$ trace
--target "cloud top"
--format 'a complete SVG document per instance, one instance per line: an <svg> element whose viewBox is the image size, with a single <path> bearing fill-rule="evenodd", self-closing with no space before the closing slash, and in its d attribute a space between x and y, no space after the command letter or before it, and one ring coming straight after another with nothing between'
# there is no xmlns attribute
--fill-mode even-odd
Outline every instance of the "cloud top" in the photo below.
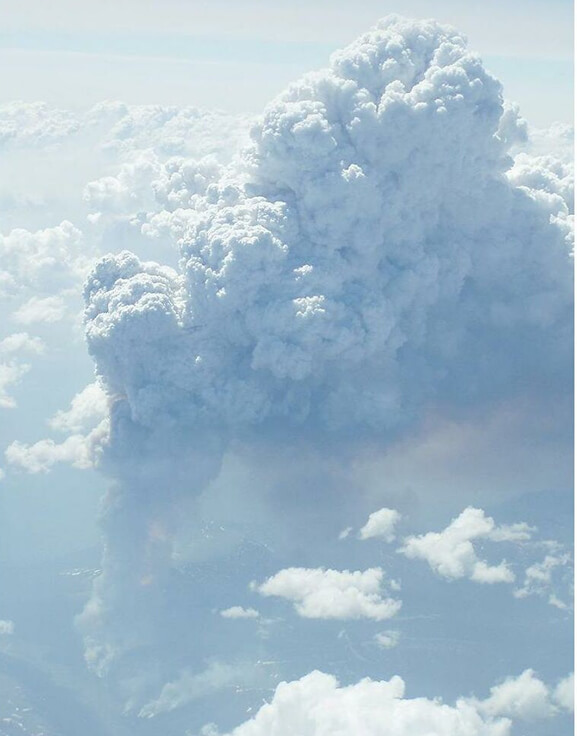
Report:
<svg viewBox="0 0 577 736"><path fill-rule="evenodd" d="M286 425L314 424L333 430L387 431L409 421L426 399L461 382L474 370L478 387L512 381L520 352L532 351L525 336L543 333L554 366L564 362L567 321L571 300L567 208L562 196L516 186L504 176L511 163L506 151L519 134L515 116L504 108L500 86L454 30L430 21L417 22L391 17L332 58L329 69L306 76L272 102L251 132L252 142L218 179L190 196L187 207L151 218L148 228L169 227L179 241L182 254L179 273L124 253L101 261L86 286L88 345L111 393L125 397L137 422L150 425L160 413L179 414L185 405L189 422L235 427L281 421ZM525 359L521 371L535 366Z"/></svg>

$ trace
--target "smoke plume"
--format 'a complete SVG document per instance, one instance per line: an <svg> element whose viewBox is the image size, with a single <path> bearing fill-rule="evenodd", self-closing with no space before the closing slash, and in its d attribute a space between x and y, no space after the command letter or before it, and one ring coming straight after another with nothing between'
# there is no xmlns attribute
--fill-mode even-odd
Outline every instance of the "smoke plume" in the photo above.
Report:
<svg viewBox="0 0 577 736"><path fill-rule="evenodd" d="M189 499L198 497L219 474L225 452L235 447L303 447L321 457L353 454L373 442L384 448L389 439L418 425L430 405L467 407L551 385L565 385L570 372L571 318L570 219L562 187L538 188L539 177L520 170L510 177L512 148L524 137L524 125L513 108L503 102L502 89L456 31L431 21L415 22L391 16L331 58L330 67L304 77L271 102L251 131L251 141L215 179L196 177L185 207L149 216L146 231L170 230L181 249L179 270L140 260L128 251L99 261L85 287L87 342L110 403L110 434L102 450L101 469L112 478L102 517L107 544L103 570L81 619L90 665L133 684L143 660L152 681L138 697L140 707L170 676L159 653L179 646L178 574L173 563L173 541Z"/></svg>

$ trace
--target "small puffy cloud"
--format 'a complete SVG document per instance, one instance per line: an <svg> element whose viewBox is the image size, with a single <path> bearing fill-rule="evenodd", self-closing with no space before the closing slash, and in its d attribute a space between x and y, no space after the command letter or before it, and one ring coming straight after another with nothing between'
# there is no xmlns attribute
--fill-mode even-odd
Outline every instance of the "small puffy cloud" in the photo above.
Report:
<svg viewBox="0 0 577 736"><path fill-rule="evenodd" d="M379 647L386 649L390 649L395 647L399 644L401 635L399 631L395 630L388 630L383 632L377 633L374 638Z"/></svg>
<svg viewBox="0 0 577 736"><path fill-rule="evenodd" d="M40 354L44 352L45 346L43 341L37 337L32 337L25 331L20 333L13 333L0 341L0 356L9 356L23 352L31 354Z"/></svg>
<svg viewBox="0 0 577 736"><path fill-rule="evenodd" d="M561 609L566 609L570 607L555 594L555 579L556 573L569 565L572 557L569 553L557 550L546 555L542 561L533 564L526 568L524 576L523 585L515 590L513 594L518 598L526 598L533 595L547 599L550 604Z"/></svg>
<svg viewBox="0 0 577 736"><path fill-rule="evenodd" d="M64 300L61 296L50 296L45 298L36 297L32 297L14 312L13 317L16 322L26 325L40 322L49 323L53 323L62 320L66 312L66 306Z"/></svg>
<svg viewBox="0 0 577 736"><path fill-rule="evenodd" d="M33 474L49 472L55 464L62 463L69 464L78 469L92 468L96 451L107 434L108 428L108 403L106 395L98 383L91 383L73 398L69 409L59 411L48 421L50 428L69 435L61 442L57 442L50 438L44 439L30 445L15 441L8 446L5 452L6 462L13 467Z"/></svg>
<svg viewBox="0 0 577 736"><path fill-rule="evenodd" d="M342 736L389 736L394 732L395 736L422 736L435 733L444 736L509 736L511 723L508 719L479 714L474 705L459 699L454 707L437 699L417 698L405 698L405 682L396 675L388 681L377 681L367 678L353 685L341 686L335 677L315 670L297 681L279 683L270 703L264 704L253 718L233 730L228 736L323 736L331 734Z"/></svg>
<svg viewBox="0 0 577 736"><path fill-rule="evenodd" d="M22 228L13 229L6 235L0 235L0 274L8 292L17 292L24 288L31 289L37 294L51 295L63 289L81 284L92 262L83 233L70 222L65 220L58 225L33 232Z"/></svg>
<svg viewBox="0 0 577 736"><path fill-rule="evenodd" d="M313 619L337 619L342 620L366 618L379 621L391 618L401 609L401 601L383 597L383 571L379 568L373 568L362 571L342 571L320 568L286 568L259 585L253 583L251 587L263 596L276 596L291 601L300 616Z"/></svg>
<svg viewBox="0 0 577 736"><path fill-rule="evenodd" d="M12 408L16 407L16 401L8 392L8 387L17 384L20 380L30 369L30 365L17 360L19 353L40 354L44 349L44 343L40 338L30 337L27 332L13 333L0 341L0 360L5 359L0 364L0 408Z"/></svg>
<svg viewBox="0 0 577 736"><path fill-rule="evenodd" d="M542 192L543 199L506 180L512 112L504 110L501 85L486 72L458 33L431 21L417 22L391 17L333 56L329 68L299 80L274 100L251 131L251 142L214 182L191 164L172 162L160 175L157 191L167 208L146 223L153 231L160 223L174 235L181 251L180 274L161 285L149 266L121 254L101 261L87 283L87 338L98 371L113 392L127 396L133 416L141 421L149 407L174 415L185 401L190 404L189 421L209 419L237 428L278 420L333 431L358 429L379 433L404 426L441 389L452 396L464 395L450 387L472 386L471 369L482 401L484 388L514 382L534 364L525 356L526 334L547 338L554 364L567 360L565 332L572 296L567 223L551 219L560 212L560 196ZM174 111L151 108L126 117L113 137L133 141L161 122L175 119ZM129 176L127 180L110 190L123 201ZM505 113L509 134L500 139L498 132Z"/></svg>
<svg viewBox="0 0 577 736"><path fill-rule="evenodd" d="M550 700L550 691L546 684L536 677L533 670L527 669L517 677L509 677L502 683L491 688L490 697L482 701L475 701L480 713L491 716L502 716L529 721L553 716L557 712Z"/></svg>
<svg viewBox="0 0 577 736"><path fill-rule="evenodd" d="M470 577L471 581L488 584L499 583L512 583L515 579L515 575L511 570L507 562L503 561L498 565L490 565L482 560L478 560L474 565Z"/></svg>
<svg viewBox="0 0 577 736"><path fill-rule="evenodd" d="M60 444L51 439L44 439L31 445L27 445L17 441L12 442L5 451L5 457L8 464L32 474L48 472L55 464L62 463L69 464L78 469L84 469L92 467L93 457L92 446L89 438L79 435L72 435Z"/></svg>
<svg viewBox="0 0 577 736"><path fill-rule="evenodd" d="M54 417L49 420L49 425L55 430L72 433L79 433L98 424L106 417L108 406L106 394L98 383L94 382L88 385L72 399L70 408L65 411L58 411Z"/></svg>
<svg viewBox="0 0 577 736"><path fill-rule="evenodd" d="M564 678L558 683L553 692L553 699L555 703L565 710L572 712L574 711L574 698L575 690L574 673L570 673L566 678Z"/></svg>
<svg viewBox="0 0 577 736"><path fill-rule="evenodd" d="M252 608L245 608L241 606L234 606L227 609L220 611L220 615L224 618L231 619L254 619L259 618L260 614L256 609Z"/></svg>
<svg viewBox="0 0 577 736"><path fill-rule="evenodd" d="M8 636L14 634L14 625L13 621L9 620L0 620L0 636Z"/></svg>
<svg viewBox="0 0 577 736"><path fill-rule="evenodd" d="M387 542L392 542L395 538L395 527L401 517L398 511L386 508L383 508L375 512L371 513L367 522L359 531L359 539L366 540L372 538L380 538Z"/></svg>
<svg viewBox="0 0 577 736"><path fill-rule="evenodd" d="M16 408L16 401L8 392L8 387L18 383L23 376L30 370L29 364L24 364L13 361L6 363L0 363L0 408Z"/></svg>
<svg viewBox="0 0 577 736"><path fill-rule="evenodd" d="M441 532L431 532L418 536L409 536L398 551L408 558L425 560L438 575L450 580L466 577L475 582L484 583L513 583L515 577L507 562L503 561L497 565L490 565L479 557L473 544L474 540L484 539L495 542L515 542L528 540L533 530L524 523L509 525L497 526L491 517L487 517L482 509L468 507Z"/></svg>

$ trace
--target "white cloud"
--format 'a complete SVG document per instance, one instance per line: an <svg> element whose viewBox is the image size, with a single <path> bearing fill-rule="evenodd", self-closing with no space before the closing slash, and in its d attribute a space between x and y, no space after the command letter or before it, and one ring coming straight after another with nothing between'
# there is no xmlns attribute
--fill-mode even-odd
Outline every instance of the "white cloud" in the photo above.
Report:
<svg viewBox="0 0 577 736"><path fill-rule="evenodd" d="M263 705L253 718L231 731L229 736L322 736L329 734L343 736L388 736L394 732L395 736L422 736L435 733L444 736L510 736L510 720L480 715L472 704L460 699L453 707L437 699L405 698L405 682L396 675L388 681L376 681L366 678L353 685L341 686L335 677L315 670L297 681L279 683L270 703Z"/></svg>
<svg viewBox="0 0 577 736"><path fill-rule="evenodd" d="M342 571L320 568L287 568L277 573L261 584L253 583L251 587L262 595L280 597L292 602L297 613L304 618L335 619L344 620L366 618L378 621L390 618L400 610L402 602L389 598L383 598L383 571L379 568L373 568L362 571Z"/></svg>
<svg viewBox="0 0 577 736"><path fill-rule="evenodd" d="M363 540L374 538L380 538L387 542L392 542L395 538L395 527L401 517L398 511L386 508L383 508L375 512L371 513L367 522L359 531L359 538Z"/></svg>
<svg viewBox="0 0 577 736"><path fill-rule="evenodd" d="M571 561L571 554L558 550L554 553L547 554L542 561L534 563L525 569L523 585L513 591L516 598L524 598L534 595L547 599L550 604L561 609L567 609L569 605L561 600L555 592L556 583L555 573L567 567Z"/></svg>
<svg viewBox="0 0 577 736"><path fill-rule="evenodd" d="M20 379L30 370L31 366L16 359L19 353L39 354L44 351L44 342L39 338L30 336L26 333L13 333L0 341L0 358L10 358L5 362L0 362L0 408L16 408L16 401L8 392L8 387L19 383Z"/></svg>
<svg viewBox="0 0 577 736"><path fill-rule="evenodd" d="M5 456L7 463L13 467L20 469L32 474L48 472L55 464L62 463L69 464L78 469L84 469L92 467L93 455L92 438L79 435L72 435L59 444L50 439L43 439L30 446L17 441L12 442L6 449Z"/></svg>
<svg viewBox="0 0 577 736"><path fill-rule="evenodd" d="M536 677L533 670L527 669L517 677L509 677L502 683L491 688L491 696L484 701L476 701L477 707L482 714L492 716L501 716L528 721L544 718L548 718L554 715L556 711L551 702L549 689L546 684Z"/></svg>
<svg viewBox="0 0 577 736"><path fill-rule="evenodd" d="M32 297L16 310L13 315L13 319L17 322L26 325L43 322L48 323L58 322L64 318L66 311L66 306L64 300L61 296L51 296L43 298L37 297Z"/></svg>
<svg viewBox="0 0 577 736"><path fill-rule="evenodd" d="M44 341L37 337L32 337L26 332L20 333L13 333L0 341L0 355L4 356L8 356L22 352L26 352L32 354L43 354L45 347Z"/></svg>
<svg viewBox="0 0 577 736"><path fill-rule="evenodd" d="M567 677L562 679L557 685L553 693L553 698L556 704L565 710L572 712L574 711L574 702L575 688L574 673L570 673Z"/></svg>
<svg viewBox="0 0 577 736"><path fill-rule="evenodd" d="M17 384L20 380L30 369L30 365L14 362L0 363L0 408L16 408L16 402L14 398L10 396L7 390L9 386Z"/></svg>
<svg viewBox="0 0 577 736"><path fill-rule="evenodd" d="M14 634L14 625L13 621L7 620L0 620L0 636L6 635L7 636Z"/></svg>
<svg viewBox="0 0 577 736"><path fill-rule="evenodd" d="M75 433L80 433L88 429L92 429L107 417L108 403L106 394L98 383L94 382L88 385L73 398L69 409L65 411L59 411L49 421L49 425L54 429L62 432Z"/></svg>
<svg viewBox="0 0 577 736"><path fill-rule="evenodd" d="M50 438L44 439L30 445L16 441L12 442L5 451L6 462L13 467L33 474L49 472L55 464L64 463L79 469L86 469L92 467L97 453L108 432L108 400L100 385L96 382L88 385L73 398L69 409L58 411L48 422L49 426L56 431L69 434L62 442L57 442Z"/></svg>
<svg viewBox="0 0 577 736"><path fill-rule="evenodd" d="M269 105L253 129L251 143L217 180L197 187L197 169L190 177L179 164L165 174L174 202L148 219L149 232L170 229L181 248L181 271L162 283L153 266L123 253L100 262L87 286L87 338L101 375L113 393L129 396L132 414L145 424L163 407L168 414L190 398L192 412L232 426L257 424L271 417L336 429L360 427L381 432L404 425L441 386L453 397L462 396L474 370L482 401L483 387L517 380L534 363L520 356L528 330L536 347L541 334L561 362L569 360L564 330L572 297L566 205L560 196L519 188L502 177L510 163L511 110L503 107L501 89L455 31L428 21L418 23L393 16L333 56L329 69L296 82ZM471 284L468 309L458 308L466 285ZM417 367L413 355L419 355L419 392L411 389ZM499 137L503 115L508 118L507 136ZM170 341L171 351L157 351L158 341ZM147 111L145 118L165 115L163 111ZM132 126L122 123L131 141Z"/></svg>
<svg viewBox="0 0 577 736"><path fill-rule="evenodd" d="M8 275L14 292L24 288L32 289L39 300L39 293L52 295L61 290L76 285L80 285L92 262L83 233L70 222L65 220L60 225L32 232L21 228L14 229L6 235L0 235L0 262L3 273Z"/></svg>
<svg viewBox="0 0 577 736"><path fill-rule="evenodd" d="M232 619L254 619L259 618L260 614L256 609L252 608L246 608L239 606L234 606L229 608L228 608L221 611L220 614L223 618Z"/></svg>
<svg viewBox="0 0 577 736"><path fill-rule="evenodd" d="M38 147L52 144L68 137L78 131L79 125L77 117L70 110L61 110L50 106L42 102L11 101L0 105L0 143L4 145Z"/></svg>
<svg viewBox="0 0 577 736"><path fill-rule="evenodd" d="M399 631L395 630L388 630L383 632L377 633L374 638L378 645L380 647L384 649L390 649L395 647L399 644L401 636Z"/></svg>
<svg viewBox="0 0 577 736"><path fill-rule="evenodd" d="M474 540L484 539L496 542L515 542L529 540L532 529L523 523L511 525L497 526L491 517L487 517L482 509L468 507L441 532L430 532L424 535L407 537L399 551L410 559L421 559L426 561L434 572L447 579L456 579L466 577L473 581L481 583L513 583L516 577L505 560L497 565L490 565L479 557L473 544Z"/></svg>

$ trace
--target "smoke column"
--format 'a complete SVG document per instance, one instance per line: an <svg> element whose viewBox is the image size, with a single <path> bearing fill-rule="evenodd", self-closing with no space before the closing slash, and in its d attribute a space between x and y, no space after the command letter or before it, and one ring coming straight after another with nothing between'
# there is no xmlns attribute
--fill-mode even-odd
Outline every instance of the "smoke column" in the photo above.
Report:
<svg viewBox="0 0 577 736"><path fill-rule="evenodd" d="M191 194L189 207L150 218L147 228L170 227L181 253L179 271L123 253L103 259L90 276L85 289L87 344L110 399L110 435L101 449L101 468L112 480L102 516L106 542L104 568L81 619L90 664L99 672L136 682L141 652L146 651L147 673L158 670L158 684L166 678L161 651L175 642L161 639L172 614L172 541L188 499L199 495L219 473L224 453L237 441L258 448L264 441L284 447L300 443L322 457L346 446L348 453L415 427L431 402L462 406L568 381L571 369L571 318L570 217L560 194L517 185L507 174L512 165L510 149L524 137L524 125L513 108L504 104L501 87L456 31L431 21L417 22L391 16L331 58L329 68L307 75L270 103L251 133L251 142L221 174L220 179Z"/></svg>

